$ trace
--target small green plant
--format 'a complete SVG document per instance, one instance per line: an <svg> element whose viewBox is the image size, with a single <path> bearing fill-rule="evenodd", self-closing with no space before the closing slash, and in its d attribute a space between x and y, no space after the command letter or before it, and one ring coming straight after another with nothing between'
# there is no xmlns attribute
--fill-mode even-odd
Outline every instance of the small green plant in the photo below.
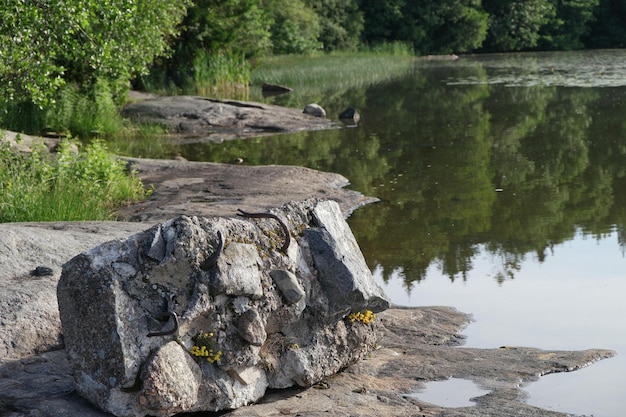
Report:
<svg viewBox="0 0 626 417"><path fill-rule="evenodd" d="M194 356L202 358L206 358L207 362L213 363L217 362L221 359L222 352L218 350L214 350L214 339L213 341L214 334L211 332L200 332L196 337L194 346L190 349L190 353Z"/></svg>
<svg viewBox="0 0 626 417"><path fill-rule="evenodd" d="M97 140L76 151L77 145L68 140L63 140L59 146L57 154L53 155L42 145L28 153L18 153L6 142L0 140L0 222L98 220L112 219L116 208L143 199L147 194L136 173L127 171L125 163L109 153L103 141Z"/></svg>

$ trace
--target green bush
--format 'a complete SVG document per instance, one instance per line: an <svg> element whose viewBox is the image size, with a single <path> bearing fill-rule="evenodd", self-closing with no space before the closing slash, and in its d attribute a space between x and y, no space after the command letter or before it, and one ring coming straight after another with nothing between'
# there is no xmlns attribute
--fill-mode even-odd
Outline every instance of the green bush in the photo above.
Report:
<svg viewBox="0 0 626 417"><path fill-rule="evenodd" d="M76 84L68 84L61 88L53 105L48 108L45 114L46 127L59 132L69 132L73 135L83 138L106 135L110 136L120 132L124 126L115 102L108 82L103 79L98 79L90 91L82 92Z"/></svg>
<svg viewBox="0 0 626 417"><path fill-rule="evenodd" d="M76 152L70 140L64 140L60 145L57 153L52 157L44 146L29 153L18 153L6 142L0 142L0 222L41 221L108 220L113 219L115 209L135 201L143 199L147 194L135 172L128 172L125 163L111 155L102 141L95 141L85 146L83 150Z"/></svg>

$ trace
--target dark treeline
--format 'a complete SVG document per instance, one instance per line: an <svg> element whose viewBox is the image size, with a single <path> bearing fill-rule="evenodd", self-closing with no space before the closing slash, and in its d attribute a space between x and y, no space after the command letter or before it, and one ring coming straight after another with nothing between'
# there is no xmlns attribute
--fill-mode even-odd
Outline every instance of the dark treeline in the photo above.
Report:
<svg viewBox="0 0 626 417"><path fill-rule="evenodd" d="M437 54L485 51L560 50L624 47L626 39L626 2L619 0L345 0L195 0L183 24L183 36L178 46L193 47L234 48L249 55L268 50L276 54L355 49L365 45L373 45L385 42L403 42L411 45L416 54Z"/></svg>

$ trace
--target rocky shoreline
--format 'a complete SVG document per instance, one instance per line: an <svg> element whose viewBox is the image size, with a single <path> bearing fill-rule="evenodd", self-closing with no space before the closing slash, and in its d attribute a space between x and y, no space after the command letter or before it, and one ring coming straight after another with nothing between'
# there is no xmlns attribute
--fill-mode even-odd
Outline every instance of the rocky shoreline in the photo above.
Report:
<svg viewBox="0 0 626 417"><path fill-rule="evenodd" d="M147 201L121 210L119 222L71 222L0 224L0 415L9 417L62 416L108 416L76 395L63 343L56 299L56 288L63 264L79 253L110 240L124 238L149 228L154 224L182 214L190 216L234 216L238 208L250 211L263 211L289 202L314 197L337 200L345 217L358 207L376 200L347 189L348 180L339 175L298 167L276 166L253 167L179 161L129 160L147 185L152 185L155 191ZM503 417L513 415L545 417L567 416L560 412L542 409L525 404L523 386L549 373L572 371L616 354L610 350L596 349L581 351L550 351L524 347L496 347L492 349L463 348L461 332L472 318L450 307L422 307L418 308L393 308L378 315L379 347L364 360L325 380L322 386L271 391L257 404L243 407L221 415L234 416L328 416L362 416L383 415L406 416L484 416ZM410 395L423 387L425 382L446 379L452 377L471 380L490 392L475 399L472 407L448 408L426 403ZM37 272L39 267L50 268L51 274ZM216 415L212 413L195 413L200 416Z"/></svg>

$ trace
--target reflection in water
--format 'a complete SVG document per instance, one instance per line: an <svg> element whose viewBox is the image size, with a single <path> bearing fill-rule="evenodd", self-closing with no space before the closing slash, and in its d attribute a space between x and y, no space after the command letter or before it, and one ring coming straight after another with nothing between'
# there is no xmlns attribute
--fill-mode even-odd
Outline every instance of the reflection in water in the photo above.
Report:
<svg viewBox="0 0 626 417"><path fill-rule="evenodd" d="M422 401L441 406L453 408L473 406L476 404L469 399L485 395L491 391L481 389L473 382L468 380L455 378L451 378L444 381L436 381L427 383L425 389L421 392L409 395Z"/></svg>
<svg viewBox="0 0 626 417"><path fill-rule="evenodd" d="M315 100L328 109L357 108L362 117L358 128L279 135L220 144L183 144L176 150L190 160L230 162L240 157L249 164L292 164L341 173L351 180L351 188L383 201L355 211L349 221L367 260L385 284L428 294L428 286L445 284L462 292L460 299L442 298L440 302L470 313L487 309L477 322L490 323L489 318L503 318L501 311L488 308L506 299L505 291L518 291L511 297L525 307L507 316L519 325L513 329L520 343L550 348L534 327L523 326L528 311L536 309L542 313L541 323L547 323L570 301L556 292L539 293L537 288L518 286L519 282L533 283L526 272L533 269L541 283L557 282L563 294L576 287L564 280L557 280L542 268L567 244L578 246L581 240L602 243L610 235L621 249L600 263L594 258L588 260L592 269L587 276L605 286L604 296L622 318L626 315L624 303L610 298L624 289L608 283L608 272L621 271L626 240L626 82L622 69L626 66L626 50L553 54L521 54L462 57L456 61L419 62L412 72L365 87L350 87ZM582 300L577 307L584 315L559 316L558 323L576 333L581 320L599 323L607 319ZM614 328L614 337L594 339L593 327L586 326L586 347L626 349ZM603 406L623 401L621 394L611 394L613 399L589 405L595 415L619 415ZM469 296L469 289L481 283L486 276L494 288L488 297L480 291ZM472 333L470 325L468 344L481 340L481 332ZM619 356L614 361L616 370L625 367ZM612 387L626 385L625 375ZM563 342L569 333L555 332ZM419 304L433 304L428 297ZM564 343L562 349L578 348Z"/></svg>
<svg viewBox="0 0 626 417"><path fill-rule="evenodd" d="M554 247L554 251L541 263L530 257L521 263L517 278L499 285L493 278L498 274L499 264L484 250L472 260L473 268L464 282L451 282L434 266L429 268L426 279L408 291L403 281L394 276L385 282L377 267L373 275L394 302L404 305L452 305L461 311L471 313L474 320L464 331L467 347L496 348L503 345L514 346L531 346L549 349L569 350L599 347L616 350L618 355L576 372L543 376L537 381L521 388L531 395L528 402L533 405L560 411L602 417L622 417L626 401L622 392L626 381L626 340L622 333L626 326L626 306L622 298L626 291L626 280L622 271L626 270L626 259L621 255L616 234L597 240L577 233L572 240Z"/></svg>

